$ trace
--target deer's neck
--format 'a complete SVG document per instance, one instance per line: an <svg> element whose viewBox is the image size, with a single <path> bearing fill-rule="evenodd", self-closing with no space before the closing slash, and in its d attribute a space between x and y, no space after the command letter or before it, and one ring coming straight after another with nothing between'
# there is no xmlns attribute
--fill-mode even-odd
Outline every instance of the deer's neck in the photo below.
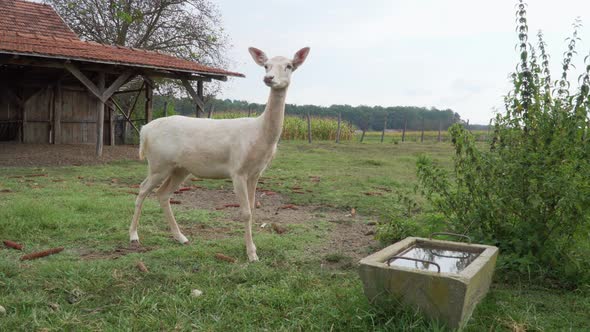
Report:
<svg viewBox="0 0 590 332"><path fill-rule="evenodd" d="M282 130L284 119L285 101L287 90L286 88L282 89L271 89L265 110L260 117L262 122L262 136L265 137L265 141L270 144L276 144L280 137Z"/></svg>

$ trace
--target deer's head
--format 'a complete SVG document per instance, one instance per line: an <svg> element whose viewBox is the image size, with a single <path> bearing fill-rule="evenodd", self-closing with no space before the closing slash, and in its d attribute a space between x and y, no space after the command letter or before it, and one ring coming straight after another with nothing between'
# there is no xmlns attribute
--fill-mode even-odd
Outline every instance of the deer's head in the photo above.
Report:
<svg viewBox="0 0 590 332"><path fill-rule="evenodd" d="M266 69L266 73L263 80L266 85L273 89L283 89L289 87L292 72L302 65L309 53L310 47L305 47L298 51L292 59L280 56L269 59L264 52L254 47L250 47L249 51L255 62Z"/></svg>

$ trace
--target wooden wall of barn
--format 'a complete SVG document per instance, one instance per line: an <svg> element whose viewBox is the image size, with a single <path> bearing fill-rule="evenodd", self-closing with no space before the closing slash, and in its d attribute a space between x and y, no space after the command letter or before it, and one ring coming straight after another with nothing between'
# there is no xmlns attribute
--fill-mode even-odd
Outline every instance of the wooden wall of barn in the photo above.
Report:
<svg viewBox="0 0 590 332"><path fill-rule="evenodd" d="M98 100L81 87L64 87L58 88L54 86L38 90L27 88L18 90L19 96L28 96L23 109L14 101L8 95L6 88L0 87L0 141L12 141L41 144L53 143L62 144L95 144L97 136L96 132L97 106ZM105 122L103 140L104 144L110 144L110 118L112 113L108 108L105 112Z"/></svg>
<svg viewBox="0 0 590 332"><path fill-rule="evenodd" d="M6 91L0 86L0 141L17 141L21 138L20 127L21 112L19 109L18 105L13 101L9 97Z"/></svg>

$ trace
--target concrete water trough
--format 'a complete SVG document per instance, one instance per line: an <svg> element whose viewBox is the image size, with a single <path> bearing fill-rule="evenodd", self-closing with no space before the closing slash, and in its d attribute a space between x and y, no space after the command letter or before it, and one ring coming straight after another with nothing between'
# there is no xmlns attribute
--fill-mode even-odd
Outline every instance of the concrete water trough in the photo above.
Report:
<svg viewBox="0 0 590 332"><path fill-rule="evenodd" d="M359 273L363 283L365 293L369 300L377 305L388 303L393 299L405 304L420 308L425 315L445 323L451 328L462 328L469 319L475 307L488 291L492 278L498 253L498 247L467 243L436 240L413 237L409 237L361 260Z"/></svg>

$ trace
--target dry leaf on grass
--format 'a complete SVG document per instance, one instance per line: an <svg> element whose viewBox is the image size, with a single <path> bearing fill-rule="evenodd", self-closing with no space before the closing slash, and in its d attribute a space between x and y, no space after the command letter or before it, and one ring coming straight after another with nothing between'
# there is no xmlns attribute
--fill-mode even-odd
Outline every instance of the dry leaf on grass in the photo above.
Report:
<svg viewBox="0 0 590 332"><path fill-rule="evenodd" d="M6 247L18 250L22 250L23 246L24 245L8 240L4 240L3 242Z"/></svg>
<svg viewBox="0 0 590 332"><path fill-rule="evenodd" d="M226 261L227 262L234 263L238 260L237 259L223 254L221 253L216 253L215 256L218 260Z"/></svg>
<svg viewBox="0 0 590 332"><path fill-rule="evenodd" d="M148 270L144 263L140 261L138 263L137 261L136 267L142 272L147 273L148 271Z"/></svg>
<svg viewBox="0 0 590 332"><path fill-rule="evenodd" d="M51 255L56 254L64 250L64 248L63 247L60 247L56 248L48 249L46 250L28 254L21 257L20 260L31 260Z"/></svg>

